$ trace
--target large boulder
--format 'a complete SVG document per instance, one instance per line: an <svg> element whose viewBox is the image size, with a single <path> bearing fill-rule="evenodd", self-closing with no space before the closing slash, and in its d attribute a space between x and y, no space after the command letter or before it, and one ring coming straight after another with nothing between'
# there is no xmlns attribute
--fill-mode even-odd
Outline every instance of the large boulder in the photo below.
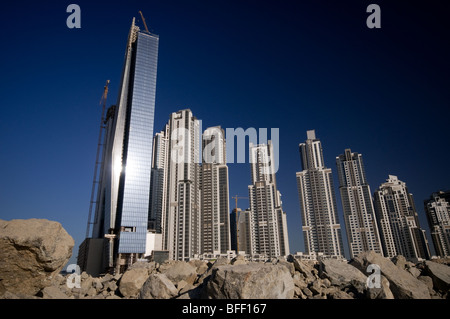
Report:
<svg viewBox="0 0 450 319"><path fill-rule="evenodd" d="M177 261L167 268L162 272L175 284L183 280L189 284L193 284L197 278L197 271L195 267L188 263L183 261Z"/></svg>
<svg viewBox="0 0 450 319"><path fill-rule="evenodd" d="M119 290L122 295L126 298L131 298L135 297L139 294L140 290L146 281L149 275L148 269L143 267L135 267L137 268L128 269L122 276L119 283Z"/></svg>
<svg viewBox="0 0 450 319"><path fill-rule="evenodd" d="M174 285L164 274L158 273L160 274L151 274L146 281L141 289L139 295L139 299L169 299L177 296L178 292L177 288Z"/></svg>
<svg viewBox="0 0 450 319"><path fill-rule="evenodd" d="M233 265L225 265L219 266L213 270L211 277L208 281L203 292L205 298L214 299L291 299L294 295L294 282L289 270L284 265L279 265L256 263Z"/></svg>
<svg viewBox="0 0 450 319"><path fill-rule="evenodd" d="M397 299L430 299L430 294L427 285L413 276L407 271L397 266L390 260L372 251L368 251L360 254L351 261L351 264L363 272L366 272L367 268L370 264L375 264L379 266L382 275L386 277L390 284L390 289L393 295Z"/></svg>
<svg viewBox="0 0 450 319"><path fill-rule="evenodd" d="M367 277L359 270L353 266L347 263L347 261L334 259L324 259L320 261L321 276L329 279L332 285L338 286L343 288L346 287L353 286L359 293L363 293L366 287L367 281Z"/></svg>
<svg viewBox="0 0 450 319"><path fill-rule="evenodd" d="M64 229L60 223L43 219L35 219L21 220L18 219L9 221L0 220L0 296L6 291L28 295L34 295L44 288L50 285L52 280L62 269L72 255L72 249L74 245L74 240Z"/></svg>
<svg viewBox="0 0 450 319"><path fill-rule="evenodd" d="M425 273L432 278L433 282L433 286L435 290L443 292L448 292L450 288L450 267L444 264L437 263L432 261L425 261Z"/></svg>

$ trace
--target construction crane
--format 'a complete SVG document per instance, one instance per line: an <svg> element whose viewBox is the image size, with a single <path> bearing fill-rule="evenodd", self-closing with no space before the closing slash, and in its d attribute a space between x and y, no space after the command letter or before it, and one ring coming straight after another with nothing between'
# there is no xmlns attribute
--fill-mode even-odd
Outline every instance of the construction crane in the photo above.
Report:
<svg viewBox="0 0 450 319"><path fill-rule="evenodd" d="M100 102L101 106L103 101L101 120L100 125L100 130L98 138L97 149L92 187L91 194L89 210L87 227L86 232L86 238L88 238L90 233L90 225L96 223L91 221L92 217L92 213L94 208L94 204L97 204L97 200L93 200L98 193L98 188L100 184L100 180L97 178L99 167L103 165L103 145L104 146L102 142L105 128L106 128L105 123L105 115L106 103L108 91L108 86L111 80L107 80L104 89ZM100 155L102 159L100 162Z"/></svg>
<svg viewBox="0 0 450 319"><path fill-rule="evenodd" d="M142 19L146 32L146 33L150 33L147 27L145 19L142 13L142 11L139 11L139 13Z"/></svg>
<svg viewBox="0 0 450 319"><path fill-rule="evenodd" d="M238 206L237 203L238 203L238 199L248 199L248 197L241 197L237 195L236 196L232 196L233 199L235 199L235 207L237 211Z"/></svg>

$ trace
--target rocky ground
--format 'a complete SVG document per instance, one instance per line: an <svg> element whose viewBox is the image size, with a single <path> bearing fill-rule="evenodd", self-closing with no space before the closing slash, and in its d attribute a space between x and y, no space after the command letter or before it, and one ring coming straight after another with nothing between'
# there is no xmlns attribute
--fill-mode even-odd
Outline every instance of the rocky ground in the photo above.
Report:
<svg viewBox="0 0 450 319"><path fill-rule="evenodd" d="M213 262L194 260L188 262L178 261L169 261L162 264L151 262L138 262L121 275L107 275L96 278L82 272L80 287L69 288L72 277L64 276L59 273L71 255L66 252L72 249L73 241L58 223L41 225L35 220L29 225L40 230L35 232L23 231L25 225L16 225L0 220L0 298L9 299L17 298L70 299L123 299L167 299L171 298L190 299L347 299L450 299L450 271L449 260L427 261L416 264L406 261L404 257L398 256L391 260L373 252L367 252L350 261L327 259L316 262L296 260L293 256L283 259L275 259L268 262L247 262L241 255L232 260L220 259ZM381 271L380 288L368 288L367 279L367 267L372 264L378 265ZM58 236L58 240L44 241L41 237L51 235L43 229L51 228L53 235Z"/></svg>

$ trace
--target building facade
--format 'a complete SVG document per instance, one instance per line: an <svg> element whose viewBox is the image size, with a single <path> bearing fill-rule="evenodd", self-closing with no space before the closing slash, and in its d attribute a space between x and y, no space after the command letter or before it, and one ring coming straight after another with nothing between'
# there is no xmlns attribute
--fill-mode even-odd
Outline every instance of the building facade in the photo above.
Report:
<svg viewBox="0 0 450 319"><path fill-rule="evenodd" d="M121 81L116 106L109 109L106 121L106 132L103 162L101 174L102 178L98 189L92 237L105 239L103 253L94 258L103 258L103 268L115 268L120 271L145 253L148 217L153 133L159 37L148 32L140 31L139 27L135 25L134 18L129 32Z"/></svg>
<svg viewBox="0 0 450 319"><path fill-rule="evenodd" d="M277 188L274 167L275 167L272 141L268 141L268 144L264 144L254 145L250 142L250 160L252 176L252 184L248 186L250 209L249 208L250 240L251 246L248 253L251 255L263 255L269 257L275 257L288 255L289 251L288 232L286 220L286 214L282 209L281 195Z"/></svg>
<svg viewBox="0 0 450 319"><path fill-rule="evenodd" d="M228 167L226 163L226 151L225 134L223 130L220 126L207 128L204 132L202 139L202 154L201 181L201 236L202 243L201 254L226 254L231 248L229 212L229 200Z"/></svg>
<svg viewBox="0 0 450 319"><path fill-rule="evenodd" d="M307 255L320 253L326 256L335 257L342 257L344 254L341 233L341 228L338 217L335 194L333 185L332 172L330 168L325 167L321 143L316 137L314 129L307 132L307 140L299 145L302 167L302 171L296 173L297 184L300 204L302 221L302 228L306 252Z"/></svg>
<svg viewBox="0 0 450 319"><path fill-rule="evenodd" d="M385 183L381 184L378 190L374 194L374 203L377 221L384 253L385 257L393 257L397 255L402 255L409 260L426 259L430 259L430 253L427 239L424 230L420 228L418 215L412 195L408 190L405 183L399 180L397 176L390 175Z"/></svg>
<svg viewBox="0 0 450 319"><path fill-rule="evenodd" d="M437 256L444 257L450 256L450 191L439 191L431 195L429 199L424 201L425 211L427 216L427 220L431 231L431 236Z"/></svg>
<svg viewBox="0 0 450 319"><path fill-rule="evenodd" d="M381 244L380 237L376 221L370 187L367 181L363 162L361 154L354 152L347 148L344 153L336 157L336 162L339 179L339 189L341 197L349 249L351 259L363 252L371 250L383 255Z"/></svg>

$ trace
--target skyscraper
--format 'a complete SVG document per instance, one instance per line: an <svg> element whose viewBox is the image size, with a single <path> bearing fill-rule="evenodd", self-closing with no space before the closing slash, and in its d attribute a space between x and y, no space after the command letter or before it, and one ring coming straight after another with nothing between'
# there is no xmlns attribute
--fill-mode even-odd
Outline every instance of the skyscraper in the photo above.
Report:
<svg viewBox="0 0 450 319"><path fill-rule="evenodd" d="M275 174L275 158L271 141L266 144L254 145L250 142L250 157L252 176L252 185L248 185L249 194L250 210L249 214L250 218L251 246L249 253L252 255L264 255L268 257L274 257L283 256L289 254L289 247L286 218L286 214L282 209L281 195L277 188Z"/></svg>
<svg viewBox="0 0 450 319"><path fill-rule="evenodd" d="M105 148L102 177L99 187L92 238L107 239L108 243L102 253L98 258L104 258L106 268L116 267L120 271L145 253L145 249L148 219L153 131L159 36L141 30L134 24L134 18L129 32L119 94L116 106L109 109L106 123L107 129L105 140Z"/></svg>
<svg viewBox="0 0 450 319"><path fill-rule="evenodd" d="M417 210L416 210L412 194L408 190L405 183L399 180L397 176L390 175L385 183L381 184L378 190L374 194L374 205L382 244L385 257L393 257L397 255L402 255L409 260L424 259L430 259L430 254L428 244L425 233L420 227Z"/></svg>
<svg viewBox="0 0 450 319"><path fill-rule="evenodd" d="M314 129L307 131L307 139L305 143L299 144L302 166L302 171L296 173L297 182L302 218L302 228L304 236L304 241L307 254L322 253L327 256L344 256L341 233L341 228L338 217L336 202L331 169L325 167L321 143L316 137Z"/></svg>
<svg viewBox="0 0 450 319"><path fill-rule="evenodd" d="M201 251L201 234L200 230L201 222L200 210L201 206L200 171L199 155L200 149L200 124L189 109L184 109L171 114L169 121L161 135L161 148L157 149L155 156L160 152L165 160L161 165L164 177L157 181L158 186L151 188L164 192L162 199L157 200L163 203L160 209L152 212L152 216L160 216L161 225L155 228L161 227L162 237L162 248L169 251L169 258L176 260L188 260ZM152 198L159 198L151 194Z"/></svg>
<svg viewBox="0 0 450 319"><path fill-rule="evenodd" d="M370 188L367 181L361 153L352 153L350 149L346 149L344 154L339 155L336 159L340 186L339 187L341 197L349 249L351 258L357 257L361 252L373 250L378 253L382 254L380 238L374 210Z"/></svg>
<svg viewBox="0 0 450 319"><path fill-rule="evenodd" d="M230 238L229 203L228 167L226 164L226 152L225 135L223 129L219 126L208 128L204 131L202 141L202 152L203 156L202 160L201 175L201 253L219 253L226 254L231 245Z"/></svg>
<svg viewBox="0 0 450 319"><path fill-rule="evenodd" d="M450 256L450 191L439 191L431 195L429 199L424 201L425 210L428 222L431 232L432 239L437 255L441 257L446 257Z"/></svg>

